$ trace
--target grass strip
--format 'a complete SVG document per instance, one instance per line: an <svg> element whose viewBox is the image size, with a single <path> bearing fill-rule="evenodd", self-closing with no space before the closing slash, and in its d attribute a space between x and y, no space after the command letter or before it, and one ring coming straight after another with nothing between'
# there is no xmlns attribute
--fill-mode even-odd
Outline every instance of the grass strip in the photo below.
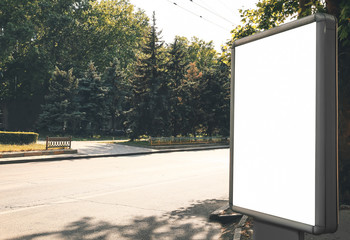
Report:
<svg viewBox="0 0 350 240"><path fill-rule="evenodd" d="M40 144L34 143L36 144L17 145L0 144L0 152L14 152L31 151L38 151L47 149L45 144Z"/></svg>

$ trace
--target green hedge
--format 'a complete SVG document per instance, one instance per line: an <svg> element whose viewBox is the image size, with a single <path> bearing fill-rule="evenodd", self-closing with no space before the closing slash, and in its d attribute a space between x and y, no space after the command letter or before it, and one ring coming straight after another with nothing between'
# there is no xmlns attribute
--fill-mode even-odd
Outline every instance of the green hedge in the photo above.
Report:
<svg viewBox="0 0 350 240"><path fill-rule="evenodd" d="M0 131L0 144L18 144L18 145L35 143L38 139L39 134L32 132L10 132Z"/></svg>

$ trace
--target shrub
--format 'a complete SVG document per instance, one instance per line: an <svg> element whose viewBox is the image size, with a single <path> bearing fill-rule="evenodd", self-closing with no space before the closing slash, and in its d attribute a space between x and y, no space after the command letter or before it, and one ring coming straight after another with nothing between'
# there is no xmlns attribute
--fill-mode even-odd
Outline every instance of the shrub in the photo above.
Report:
<svg viewBox="0 0 350 240"><path fill-rule="evenodd" d="M0 131L0 144L16 144L20 145L25 144L35 143L38 139L39 134L32 132L10 132Z"/></svg>

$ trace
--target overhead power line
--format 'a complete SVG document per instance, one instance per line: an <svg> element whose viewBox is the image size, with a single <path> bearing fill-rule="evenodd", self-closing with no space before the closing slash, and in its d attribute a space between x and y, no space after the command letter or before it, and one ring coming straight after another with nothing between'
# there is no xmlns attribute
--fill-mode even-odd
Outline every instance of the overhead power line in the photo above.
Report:
<svg viewBox="0 0 350 240"><path fill-rule="evenodd" d="M222 0L218 0L227 10L231 8L227 5L226 6L226 2L225 4Z"/></svg>
<svg viewBox="0 0 350 240"><path fill-rule="evenodd" d="M226 18L217 13L206 7L201 5L202 4L197 3L192 0L188 0L192 3L193 3L203 9L220 18L233 25L235 24Z"/></svg>
<svg viewBox="0 0 350 240"><path fill-rule="evenodd" d="M180 8L185 11L202 19L222 29L226 31L228 31L228 30L216 23L205 18L201 15L196 14L196 13L181 6L175 2L173 2L169 0L166 0L170 3Z"/></svg>

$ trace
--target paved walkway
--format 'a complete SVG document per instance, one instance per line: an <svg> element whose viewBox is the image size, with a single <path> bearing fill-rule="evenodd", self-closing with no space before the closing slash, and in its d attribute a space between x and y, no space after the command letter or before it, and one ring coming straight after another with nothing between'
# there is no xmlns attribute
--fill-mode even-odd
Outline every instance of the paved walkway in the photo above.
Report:
<svg viewBox="0 0 350 240"><path fill-rule="evenodd" d="M148 152L152 152L153 150L148 148L136 147L126 145L122 144L118 144L110 142L102 141L72 141L72 149L77 149L78 151L78 155L88 155L119 154L133 153Z"/></svg>
<svg viewBox="0 0 350 240"><path fill-rule="evenodd" d="M67 160L71 159L88 158L102 156L124 155L126 154L149 153L153 151L152 149L136 147L128 146L126 145L100 141L72 141L72 149L78 150L78 153L69 154L45 155L35 154L33 151L33 156L17 157L8 157L0 158L0 164L7 164L42 161ZM45 141L38 141L38 143L45 144Z"/></svg>

